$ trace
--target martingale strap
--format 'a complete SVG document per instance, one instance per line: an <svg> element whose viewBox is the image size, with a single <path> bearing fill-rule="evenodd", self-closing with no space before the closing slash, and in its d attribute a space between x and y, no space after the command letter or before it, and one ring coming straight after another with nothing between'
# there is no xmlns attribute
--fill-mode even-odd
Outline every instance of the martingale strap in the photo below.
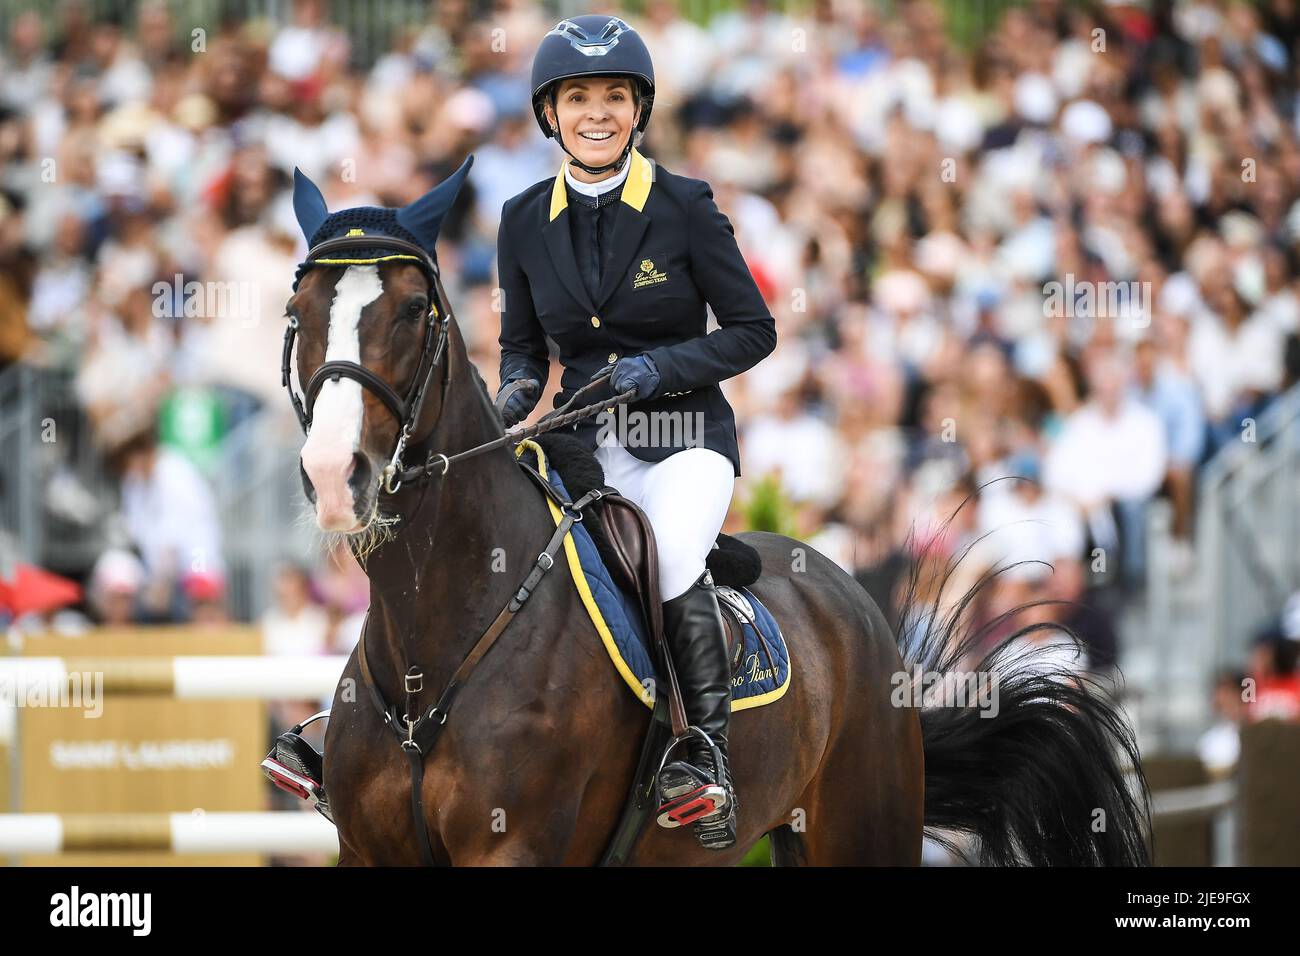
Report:
<svg viewBox="0 0 1300 956"><path fill-rule="evenodd" d="M394 734L408 759L412 778L411 808L423 865L436 866L423 809L422 787L425 761L446 724L455 699L477 665L495 644L510 622L525 605L545 575L554 565L565 538L575 522L582 520L583 511L603 496L601 489L593 489L574 502L567 501L549 482L541 479L546 492L561 501L564 516L515 594L469 651L434 704L418 717L410 717L415 696L423 690L423 674L413 665L405 675L406 710L399 715L396 707L386 701L373 677L368 660L365 639L368 622L368 613L358 646L358 663L371 703L385 724Z"/></svg>

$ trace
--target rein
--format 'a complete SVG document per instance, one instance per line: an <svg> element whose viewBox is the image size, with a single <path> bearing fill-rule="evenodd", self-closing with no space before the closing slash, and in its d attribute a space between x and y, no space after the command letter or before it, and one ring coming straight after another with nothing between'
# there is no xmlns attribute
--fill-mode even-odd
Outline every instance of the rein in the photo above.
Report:
<svg viewBox="0 0 1300 956"><path fill-rule="evenodd" d="M396 447L379 480L381 493L394 494L406 483L446 476L451 464L558 429L635 398L634 388L604 401L573 409L578 400L609 380L609 373L576 390L567 402L532 425L514 427L498 438L452 455L430 452L423 463L408 468L402 463L407 444L418 423L428 386L446 356L449 325L453 320L436 263L422 248L403 240L385 236L350 236L321 242L310 249L298 272L316 265L338 266L410 259L420 266L430 280L430 303L419 363L405 396L401 396L378 375L355 361L326 361L310 376L301 401L293 390L290 372L293 348L299 326L297 318L291 315L285 335L282 356L282 380L304 432L310 432L314 402L325 382L348 377L379 398L399 422L400 429ZM583 511L604 494L596 488L571 502L540 474L519 461L520 466L561 509L563 517L514 595L475 643L433 705L414 717L416 695L423 691L423 672L417 664L407 667L404 677L404 708L401 713L385 699L372 674L366 649L368 611L357 649L358 663L370 702L409 760L411 776L411 808L422 865L436 866L423 807L424 762L444 728L458 692L556 562L556 557L574 523L583 520ZM346 254L375 249L389 250L395 254L377 258L349 259Z"/></svg>

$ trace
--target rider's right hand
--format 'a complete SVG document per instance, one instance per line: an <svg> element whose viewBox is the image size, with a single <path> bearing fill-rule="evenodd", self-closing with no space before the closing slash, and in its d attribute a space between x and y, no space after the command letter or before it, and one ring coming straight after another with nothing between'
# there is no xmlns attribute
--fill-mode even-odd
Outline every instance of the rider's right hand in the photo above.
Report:
<svg viewBox="0 0 1300 956"><path fill-rule="evenodd" d="M515 389L507 399L502 410L502 416L507 429L524 420L531 412L541 398L541 385L536 379L523 377L504 382L498 392L498 398L515 381L522 383L522 387Z"/></svg>

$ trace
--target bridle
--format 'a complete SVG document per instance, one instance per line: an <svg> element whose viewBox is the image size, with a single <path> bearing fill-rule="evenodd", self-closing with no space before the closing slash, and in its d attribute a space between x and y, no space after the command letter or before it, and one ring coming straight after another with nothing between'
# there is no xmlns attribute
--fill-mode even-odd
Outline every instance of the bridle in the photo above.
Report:
<svg viewBox="0 0 1300 956"><path fill-rule="evenodd" d="M381 476L380 487L386 494L396 494L405 480L426 478L432 472L431 468L404 469L403 456L412 435L416 429L426 393L435 371L444 359L452 316L437 264L429 254L417 245L399 238L379 235L356 235L325 240L312 247L299 267L299 278L305 269L316 266L343 266L408 260L419 266L429 280L429 306L418 365L404 396L398 394L388 382L360 363L343 360L327 361L318 368L307 382L302 400L293 390L291 375L292 352L299 328L298 317L290 315L286 330L282 355L282 385L288 390L296 415L305 434L310 431L315 401L325 382L350 378L377 397L391 412L400 426L394 451ZM382 257L351 258L348 253L381 249L393 253ZM446 471L447 456L435 455L426 465L441 457Z"/></svg>

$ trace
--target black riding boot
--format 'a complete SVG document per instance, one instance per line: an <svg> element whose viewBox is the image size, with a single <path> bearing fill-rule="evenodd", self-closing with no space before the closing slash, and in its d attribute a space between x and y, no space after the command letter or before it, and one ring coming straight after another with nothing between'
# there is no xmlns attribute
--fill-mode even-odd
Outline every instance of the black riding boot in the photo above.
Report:
<svg viewBox="0 0 1300 956"><path fill-rule="evenodd" d="M714 745L695 735L687 744L687 760L677 759L665 766L660 773L660 787L665 799L658 822L669 828L696 821L696 833L703 847L723 850L735 844L736 799L728 766L728 736L731 707L731 670L724 627L712 576L707 570L685 593L663 604L665 633L682 692L688 724L702 731ZM700 808L715 808L703 816L696 816Z"/></svg>

